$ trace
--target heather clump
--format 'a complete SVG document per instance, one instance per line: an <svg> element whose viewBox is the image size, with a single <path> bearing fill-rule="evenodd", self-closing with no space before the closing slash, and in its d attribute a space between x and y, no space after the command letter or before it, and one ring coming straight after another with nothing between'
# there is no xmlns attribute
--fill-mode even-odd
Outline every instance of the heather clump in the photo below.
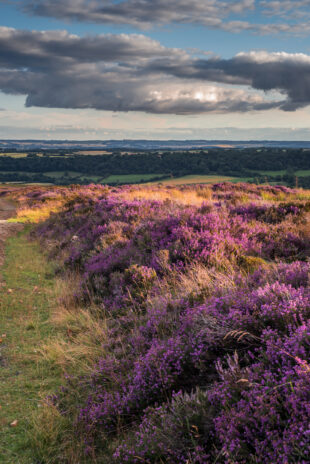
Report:
<svg viewBox="0 0 310 464"><path fill-rule="evenodd" d="M212 407L205 393L198 389L190 394L179 392L174 394L170 402L161 406L147 409L137 431L133 436L119 446L113 454L113 462L118 463L128 462L134 464L141 462L153 463L166 462L167 464L182 463L202 464L210 461L211 454L208 448L212 448L212 441L210 432L212 428Z"/></svg>
<svg viewBox="0 0 310 464"><path fill-rule="evenodd" d="M231 215L238 215L244 218L248 221L251 220L255 220L263 222L270 224L275 224L280 223L285 220L289 218L295 223L302 220L304 217L305 213L309 212L309 202L301 204L297 203L281 203L277 205L263 204L250 203L241 205L231 208Z"/></svg>
<svg viewBox="0 0 310 464"><path fill-rule="evenodd" d="M53 192L61 203L58 210L37 226L33 233L58 261L64 277L73 272L78 278L78 289L73 290L75 301L92 311L96 308L96 331L101 322L105 332L92 366L81 375L71 375L53 400L53 407L72 424L74 439L82 443L86 457L99 462L163 464L181 463L194 464L225 463L256 464L309 463L310 369L309 365L310 267L309 205L303 192L280 186L262 186L224 183L206 187L201 185L179 187L131 186L109 189L93 186L56 190L46 195L33 189L22 194L37 210L53 200Z"/></svg>
<svg viewBox="0 0 310 464"><path fill-rule="evenodd" d="M261 337L263 347L255 350L255 359L251 367L241 367L237 355L233 360L229 361L226 368L218 363L218 371L222 380L214 386L208 396L210 401L214 407L218 408L219 413L214 421L214 433L219 440L226 456L239 463L257 462L257 458L262 462L274 462L279 464L284 462L305 463L309 461L310 438L309 433L309 414L310 396L309 392L310 368L306 361L309 357L309 322L294 329L290 328L288 335L279 338L278 332L273 330L266 330Z"/></svg>

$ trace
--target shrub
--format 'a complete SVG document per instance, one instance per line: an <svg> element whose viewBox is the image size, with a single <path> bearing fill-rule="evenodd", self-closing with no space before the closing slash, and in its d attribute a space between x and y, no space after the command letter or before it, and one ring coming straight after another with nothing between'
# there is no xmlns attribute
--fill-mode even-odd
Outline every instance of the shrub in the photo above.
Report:
<svg viewBox="0 0 310 464"><path fill-rule="evenodd" d="M309 343L310 288L309 235L305 230L309 206L301 193L281 186L259 186L244 184L217 184L209 188L200 186L161 188L136 186L108 189L94 186L53 190L63 209L35 228L34 233L68 271L80 275L80 287L75 296L83 304L96 303L107 331L104 343L99 347L97 360L82 378L72 376L57 395L54 406L73 425L76 437L94 461L97 457L103 462L160 464L164 463L205 464L211 463L270 464L309 462ZM41 209L56 199L38 190L32 190L23 195L23 203Z"/></svg>

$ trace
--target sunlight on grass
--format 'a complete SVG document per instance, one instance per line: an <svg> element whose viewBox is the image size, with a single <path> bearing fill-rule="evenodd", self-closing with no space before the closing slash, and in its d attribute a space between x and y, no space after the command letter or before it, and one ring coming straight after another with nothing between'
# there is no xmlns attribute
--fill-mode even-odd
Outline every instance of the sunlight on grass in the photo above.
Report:
<svg viewBox="0 0 310 464"><path fill-rule="evenodd" d="M0 304L0 320L1 332L6 336L1 346L0 405L0 462L7 463L33 463L32 452L29 447L28 429L32 412L40 407L40 397L53 392L60 382L60 372L57 366L52 366L46 363L38 354L39 347L42 341L54 331L52 325L48 323L49 312L55 301L55 290L53 281L50 277L52 269L39 252L36 244L27 241L24 232L16 237L9 239L7 247L7 257L3 272L5 281L0 290L1 295ZM17 426L9 426L17 420Z"/></svg>
<svg viewBox="0 0 310 464"><path fill-rule="evenodd" d="M45 206L38 208L33 208L35 209L30 208L20 209L17 213L16 218L9 219L9 222L34 223L38 223L48 218L51 213L55 213L61 211L62 202L56 202L58 203L53 202L48 204Z"/></svg>

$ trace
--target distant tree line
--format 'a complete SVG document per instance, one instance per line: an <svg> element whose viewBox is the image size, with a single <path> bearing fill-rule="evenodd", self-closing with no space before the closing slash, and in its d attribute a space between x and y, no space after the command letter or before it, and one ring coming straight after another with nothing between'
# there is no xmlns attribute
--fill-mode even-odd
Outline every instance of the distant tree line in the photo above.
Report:
<svg viewBox="0 0 310 464"><path fill-rule="evenodd" d="M52 152L45 152L42 157L30 151L25 158L16 158L8 156L0 156L0 181L24 181L41 182L72 183L72 178L71 180L64 176L56 179L49 177L48 172L58 172L75 171L81 173L83 177L95 175L103 178L111 175L148 174L154 174L154 180L162 179L164 174L167 177L181 177L185 175L223 175L241 177L251 177L261 184L266 178L257 171L286 171L282 176L268 176L268 181L283 182L292 186L296 184L296 177L294 173L298 170L310 170L310 151L295 148L285 150L274 148L259 149L255 148L239 149L222 149L214 148L212 149L193 152L188 151L162 152L155 151L130 154L123 154L119 152L101 155L94 155L88 156L66 151ZM310 177L299 177L299 187L310 187Z"/></svg>

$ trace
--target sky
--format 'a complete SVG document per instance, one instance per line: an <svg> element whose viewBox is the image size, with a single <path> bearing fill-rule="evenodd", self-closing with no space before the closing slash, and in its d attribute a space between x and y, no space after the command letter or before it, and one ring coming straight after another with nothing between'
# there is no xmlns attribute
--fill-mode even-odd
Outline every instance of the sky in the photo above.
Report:
<svg viewBox="0 0 310 464"><path fill-rule="evenodd" d="M0 139L66 139L81 140L138 139L297 140L310 140L310 0L17 0L0 0Z"/></svg>

